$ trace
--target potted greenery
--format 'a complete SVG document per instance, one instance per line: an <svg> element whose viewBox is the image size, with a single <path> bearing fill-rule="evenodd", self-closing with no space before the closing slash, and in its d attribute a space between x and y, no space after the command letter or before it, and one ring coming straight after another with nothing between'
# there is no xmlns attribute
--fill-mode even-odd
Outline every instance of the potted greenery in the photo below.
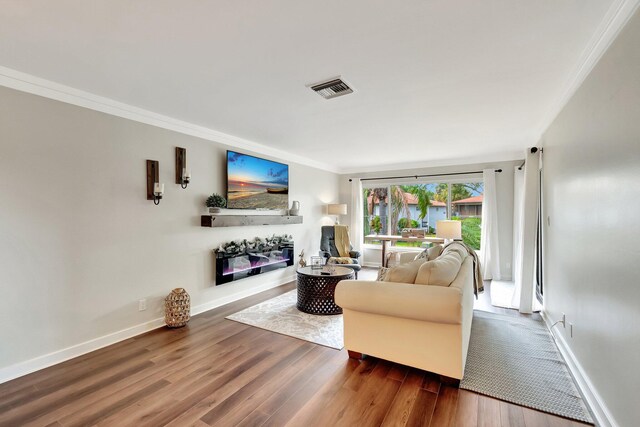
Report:
<svg viewBox="0 0 640 427"><path fill-rule="evenodd" d="M226 199L222 196L216 193L214 193L207 198L205 203L208 208L210 213L220 213L222 208L226 207Z"/></svg>
<svg viewBox="0 0 640 427"><path fill-rule="evenodd" d="M374 216L376 217L373 217L370 223L371 229L376 233L374 234L379 234L382 229L382 224L381 220L379 216Z"/></svg>

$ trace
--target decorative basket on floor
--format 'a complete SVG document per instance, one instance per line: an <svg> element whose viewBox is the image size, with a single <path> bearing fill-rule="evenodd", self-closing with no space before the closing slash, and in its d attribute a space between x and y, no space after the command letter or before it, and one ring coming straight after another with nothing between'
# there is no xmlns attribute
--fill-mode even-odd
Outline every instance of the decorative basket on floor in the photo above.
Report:
<svg viewBox="0 0 640 427"><path fill-rule="evenodd" d="M184 288L175 288L165 299L165 321L168 327L175 328L185 326L190 319L190 297Z"/></svg>

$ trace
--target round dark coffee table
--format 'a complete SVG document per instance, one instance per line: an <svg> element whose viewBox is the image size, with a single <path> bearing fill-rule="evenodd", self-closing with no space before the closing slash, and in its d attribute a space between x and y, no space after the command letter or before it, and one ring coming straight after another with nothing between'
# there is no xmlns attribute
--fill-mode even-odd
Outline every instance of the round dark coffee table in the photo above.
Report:
<svg viewBox="0 0 640 427"><path fill-rule="evenodd" d="M318 315L329 315L342 314L342 308L335 304L334 295L336 285L342 280L354 279L355 275L352 269L344 267L335 266L329 275L322 274L326 269L312 269L312 267L305 267L297 269L297 306L298 310L311 314Z"/></svg>

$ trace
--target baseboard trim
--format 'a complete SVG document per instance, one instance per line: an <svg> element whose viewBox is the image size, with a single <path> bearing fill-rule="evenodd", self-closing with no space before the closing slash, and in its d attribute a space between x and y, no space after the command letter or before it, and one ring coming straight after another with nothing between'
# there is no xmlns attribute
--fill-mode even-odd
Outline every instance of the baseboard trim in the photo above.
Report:
<svg viewBox="0 0 640 427"><path fill-rule="evenodd" d="M191 311L193 316L197 315L236 301L276 287L286 284L292 281L296 280L296 274L294 273L279 279L267 282L257 287L235 293L226 297L221 298L193 307Z"/></svg>
<svg viewBox="0 0 640 427"><path fill-rule="evenodd" d="M540 313L552 335L555 339L557 346L578 386L585 399L590 410L596 421L596 426L607 427L618 427L617 423L601 397L574 354L561 334L555 334L551 326L553 323L544 310Z"/></svg>
<svg viewBox="0 0 640 427"><path fill-rule="evenodd" d="M78 344L25 361L14 364L0 369L0 384L66 361L117 343L165 326L164 318L157 318L152 320ZM242 291L193 307L191 311L192 316L205 312L290 282L296 278L295 273L279 279L265 283L257 287Z"/></svg>
<svg viewBox="0 0 640 427"><path fill-rule="evenodd" d="M381 267L381 263L367 262L365 262L362 264L364 268L365 267L377 268Z"/></svg>
<svg viewBox="0 0 640 427"><path fill-rule="evenodd" d="M113 344L164 326L164 318L158 318L144 323L78 344L69 347L0 369L0 384L43 369L63 362Z"/></svg>

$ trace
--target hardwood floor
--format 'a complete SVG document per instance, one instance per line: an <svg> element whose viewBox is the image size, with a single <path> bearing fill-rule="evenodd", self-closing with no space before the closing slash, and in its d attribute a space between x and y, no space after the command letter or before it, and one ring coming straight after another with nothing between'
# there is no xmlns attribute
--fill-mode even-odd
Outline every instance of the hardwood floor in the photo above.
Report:
<svg viewBox="0 0 640 427"><path fill-rule="evenodd" d="M0 426L221 426L493 426L577 426L582 424L441 384L435 374L373 358L358 361L348 358L346 350L338 351L224 319L225 316L294 288L295 284L288 284L194 317L186 327L178 329L159 329L4 384L0 384Z"/></svg>

